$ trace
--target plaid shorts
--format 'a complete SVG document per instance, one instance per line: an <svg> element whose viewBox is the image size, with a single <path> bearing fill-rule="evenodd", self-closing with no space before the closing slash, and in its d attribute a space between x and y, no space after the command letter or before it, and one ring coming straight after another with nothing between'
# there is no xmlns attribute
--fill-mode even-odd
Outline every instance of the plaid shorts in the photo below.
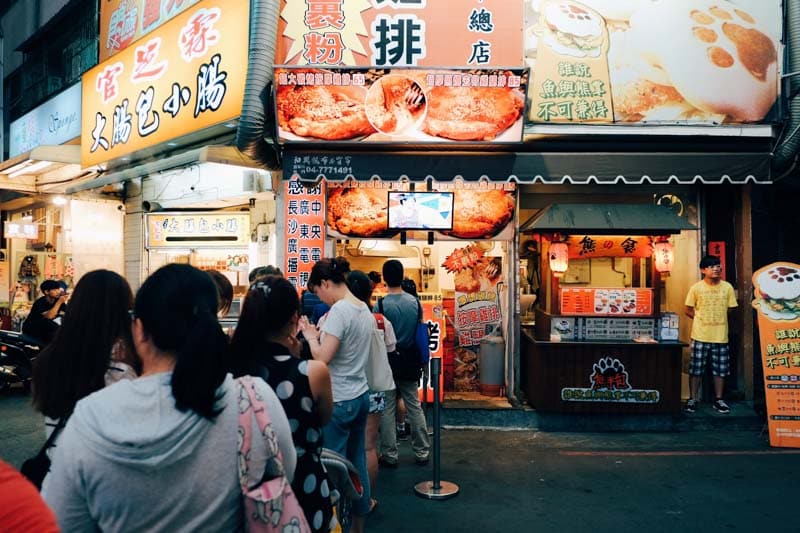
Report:
<svg viewBox="0 0 800 533"><path fill-rule="evenodd" d="M727 376L731 373L729 369L730 365L729 348L727 343L711 343L693 340L691 342L691 356L690 361L689 374L693 376L701 376L704 372L707 360L710 356L711 361L712 375L717 376Z"/></svg>

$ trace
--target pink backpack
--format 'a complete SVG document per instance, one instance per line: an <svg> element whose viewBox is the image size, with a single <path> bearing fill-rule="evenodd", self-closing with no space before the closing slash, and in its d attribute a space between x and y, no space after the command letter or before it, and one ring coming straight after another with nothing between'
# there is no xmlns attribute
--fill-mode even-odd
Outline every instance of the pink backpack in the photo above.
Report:
<svg viewBox="0 0 800 533"><path fill-rule="evenodd" d="M310 528L300 505L284 472L281 453L264 401L257 395L251 376L245 376L237 379L237 404L239 409L237 462L240 483L243 495L245 516L245 531L274 532L292 531L296 533L310 533ZM263 441L269 450L265 471L260 482L251 487L247 487L252 434L252 419L254 415L262 435L256 435L257 441Z"/></svg>

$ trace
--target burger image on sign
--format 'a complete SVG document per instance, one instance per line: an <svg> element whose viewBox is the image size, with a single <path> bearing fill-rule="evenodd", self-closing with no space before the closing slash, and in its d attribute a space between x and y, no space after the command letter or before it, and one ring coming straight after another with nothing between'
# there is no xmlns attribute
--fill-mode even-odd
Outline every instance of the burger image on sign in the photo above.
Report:
<svg viewBox="0 0 800 533"><path fill-rule="evenodd" d="M540 16L539 25L542 42L555 52L560 54L578 58L589 57L599 57L605 37L605 20L595 11L590 9L579 3L565 0L544 3Z"/></svg>
<svg viewBox="0 0 800 533"><path fill-rule="evenodd" d="M773 320L793 320L800 317L800 266L789 263L776 263L758 270L753 277L756 298L753 303L753 307L760 313Z"/></svg>

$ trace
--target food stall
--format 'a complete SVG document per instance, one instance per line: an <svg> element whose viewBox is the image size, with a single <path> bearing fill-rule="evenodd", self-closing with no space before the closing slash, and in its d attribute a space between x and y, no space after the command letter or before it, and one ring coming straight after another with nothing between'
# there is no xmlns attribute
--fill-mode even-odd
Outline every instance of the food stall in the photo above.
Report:
<svg viewBox="0 0 800 533"><path fill-rule="evenodd" d="M533 407L544 413L672 414L680 412L682 351L686 344L678 340L679 314L662 311L663 283L676 261L670 235L697 228L668 209L660 206L631 204L552 204L519 227L524 238L533 239L542 253L538 256L542 282L533 325L521 326L521 387Z"/></svg>
<svg viewBox="0 0 800 533"><path fill-rule="evenodd" d="M248 247L250 240L250 212L226 211L198 211L194 212L168 212L146 213L144 218L146 241L146 262L149 273L169 263L186 263L203 270L217 270L228 278L234 289L234 306L231 310L232 315L238 315L238 301L245 293L248 286L249 262Z"/></svg>

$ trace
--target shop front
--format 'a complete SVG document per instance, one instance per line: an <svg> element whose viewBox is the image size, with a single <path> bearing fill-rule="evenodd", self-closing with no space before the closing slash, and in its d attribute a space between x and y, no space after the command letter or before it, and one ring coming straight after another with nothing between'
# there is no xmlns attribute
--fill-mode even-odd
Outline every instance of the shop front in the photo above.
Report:
<svg viewBox="0 0 800 533"><path fill-rule="evenodd" d="M522 323L521 348L522 388L531 405L541 413L673 414L680 412L683 351L687 344L680 342L681 309L676 303L684 294L669 295L667 291L680 291L680 287L666 284L673 271L677 277L693 271L694 258L684 241L694 239L697 228L668 207L649 204L550 204L520 226L524 248L542 251L528 256L527 266L540 276L527 276L542 280L536 292L540 298L523 311L534 314L533 324Z"/></svg>
<svg viewBox="0 0 800 533"><path fill-rule="evenodd" d="M335 255L345 257L353 270L381 272L385 260L396 259L403 263L405 277L412 281L423 307L423 319L429 326L431 356L442 358L442 389L444 398L480 400L508 405L509 384L515 380L504 341L513 335L510 292L515 269L511 254L515 234L516 188L513 183L502 183L424 180L370 181L324 179L315 184L304 183L287 167L284 175L291 178L285 182L285 203L278 220L279 228L284 228L287 238L283 265L288 279L303 291L312 266L320 257ZM373 295L376 302L385 291L385 285L378 284ZM493 204L496 213L487 215L487 208Z"/></svg>
<svg viewBox="0 0 800 533"><path fill-rule="evenodd" d="M124 199L124 272L134 289L156 268L171 262L189 263L202 269L221 271L233 284L237 296L245 293L249 268L274 262L276 245L274 187L267 163L245 154L259 152L264 146L263 130L265 122L262 92L269 81L259 74L268 58L250 52L250 43L269 27L271 14L249 0L226 1L204 0L152 11L148 2L109 2L101 7L102 62L84 75L81 152L83 166L99 166L103 172L92 180L69 187L69 193L117 191ZM145 16L141 25L121 30L114 20L135 20Z"/></svg>

